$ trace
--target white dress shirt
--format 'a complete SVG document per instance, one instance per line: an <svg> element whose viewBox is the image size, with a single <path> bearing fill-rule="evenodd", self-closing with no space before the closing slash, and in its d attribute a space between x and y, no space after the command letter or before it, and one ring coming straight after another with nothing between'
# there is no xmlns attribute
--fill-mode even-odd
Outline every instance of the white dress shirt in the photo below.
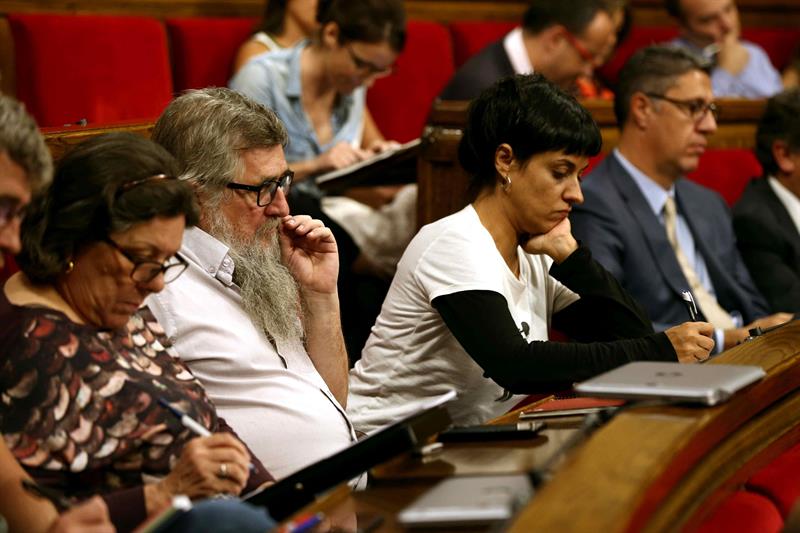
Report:
<svg viewBox="0 0 800 533"><path fill-rule="evenodd" d="M150 296L147 303L173 343L180 357L203 385L219 412L275 477L279 479L311 463L337 452L355 440L353 429L346 414L311 361L300 339L272 344L261 330L255 327L242 307L239 289L232 279L234 264L226 245L198 228L190 228L185 233L181 253L190 265L180 278L166 286L162 292Z"/></svg>
<svg viewBox="0 0 800 533"><path fill-rule="evenodd" d="M529 74L533 72L533 66L524 43L522 29L517 27L506 35L503 43L505 51L516 74Z"/></svg>
<svg viewBox="0 0 800 533"><path fill-rule="evenodd" d="M775 194L786 209L792 220L799 234L800 232L800 199L782 184L774 177L770 176L768 179L768 183Z"/></svg>

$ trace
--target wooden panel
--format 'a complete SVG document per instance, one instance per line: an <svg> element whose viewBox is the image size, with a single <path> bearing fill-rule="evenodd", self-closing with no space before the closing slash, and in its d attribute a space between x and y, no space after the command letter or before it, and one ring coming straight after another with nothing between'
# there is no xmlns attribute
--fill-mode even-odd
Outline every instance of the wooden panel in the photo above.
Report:
<svg viewBox="0 0 800 533"><path fill-rule="evenodd" d="M468 102L441 101L435 103L431 113L429 124L423 136L425 140L418 165L419 194L418 203L418 224L423 225L459 210L468 203L468 177L457 163L457 148L466 120ZM720 118L718 131L709 138L709 148L753 148L756 123L763 112L764 102L752 100L719 100ZM603 139L603 152L607 153L617 144L619 136L611 102L599 100L590 100L582 103L592 114L600 128Z"/></svg>
<svg viewBox="0 0 800 533"><path fill-rule="evenodd" d="M107 133L125 131L129 132L149 138L152 132L154 125L153 123L146 123L132 122L100 127L83 127L77 126L65 128L46 128L42 129L46 144L50 150L54 160L56 162L71 148L77 144L92 137Z"/></svg>
<svg viewBox="0 0 800 533"><path fill-rule="evenodd" d="M5 17L0 17L0 92L13 96L15 95L16 78L14 58L14 45L9 23Z"/></svg>

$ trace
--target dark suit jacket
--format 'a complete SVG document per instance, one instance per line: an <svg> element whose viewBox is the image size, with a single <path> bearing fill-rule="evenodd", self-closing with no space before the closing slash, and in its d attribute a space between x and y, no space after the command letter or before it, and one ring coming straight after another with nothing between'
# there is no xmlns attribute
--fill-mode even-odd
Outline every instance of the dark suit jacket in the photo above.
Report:
<svg viewBox="0 0 800 533"><path fill-rule="evenodd" d="M773 312L785 311L800 312L800 236L792 219L782 203L773 191L766 179L756 179L751 181L733 211L733 221L740 252L756 284L766 298Z"/></svg>
<svg viewBox="0 0 800 533"><path fill-rule="evenodd" d="M471 58L459 68L440 95L442 100L470 100L478 96L482 90L490 86L501 78L516 74L504 49L503 38L488 46Z"/></svg>
<svg viewBox="0 0 800 533"><path fill-rule="evenodd" d="M583 183L584 205L575 206L570 218L575 236L590 248L595 258L609 270L648 312L657 330L663 330L688 320L688 313L679 292L689 288L663 227L633 179L613 155L608 155ZM686 179L676 182L676 201L692 232L697 247L704 259L720 305L728 311L740 311L746 323L768 314L766 302L755 287L737 249L728 207L718 194Z"/></svg>

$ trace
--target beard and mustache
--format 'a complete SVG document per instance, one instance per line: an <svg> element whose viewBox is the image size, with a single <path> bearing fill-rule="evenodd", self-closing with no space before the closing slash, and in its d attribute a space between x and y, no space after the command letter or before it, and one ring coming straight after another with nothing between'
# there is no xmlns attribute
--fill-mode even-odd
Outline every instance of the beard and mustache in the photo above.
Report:
<svg viewBox="0 0 800 533"><path fill-rule="evenodd" d="M283 341L302 339L304 335L302 320L304 303L297 282L281 260L281 254L279 242L279 218L271 219L260 227L252 236L242 235L220 212L215 212L209 217L208 224L209 233L229 247L229 254L235 265L233 280L239 286L243 307L255 326L265 332L268 338Z"/></svg>

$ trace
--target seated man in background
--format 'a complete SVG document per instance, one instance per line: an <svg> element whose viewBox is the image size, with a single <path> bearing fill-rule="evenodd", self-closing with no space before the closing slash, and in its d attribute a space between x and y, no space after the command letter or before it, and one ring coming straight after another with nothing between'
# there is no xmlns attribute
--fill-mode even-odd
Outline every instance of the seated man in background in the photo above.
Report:
<svg viewBox="0 0 800 533"><path fill-rule="evenodd" d="M734 209L734 225L739 249L752 277L773 310L800 311L800 121L800 89L792 89L771 98L759 123L756 135L756 155L764 171L764 178L752 180Z"/></svg>
<svg viewBox="0 0 800 533"><path fill-rule="evenodd" d="M502 39L488 46L461 66L439 96L445 100L470 100L501 78L515 74L525 74L537 72L565 90L574 91L578 76L591 77L595 68L601 66L608 58L616 43L616 26L609 11L609 5L603 0L563 0L533 2L523 16L522 27L514 29Z"/></svg>
<svg viewBox="0 0 800 533"><path fill-rule="evenodd" d="M717 129L708 65L695 55L677 47L651 46L635 53L621 71L615 99L615 113L621 132L618 147L595 168L583 187L585 203L574 207L571 219L575 236L589 246L594 255L646 309L657 330L664 330L689 318L681 292L691 289L703 318L715 326L715 352L734 346L748 336L748 328L770 326L790 320L791 314L781 313L766 317L767 303L754 285L738 252L728 208L720 195L685 178L686 174L696 169L710 134Z"/></svg>
<svg viewBox="0 0 800 533"><path fill-rule="evenodd" d="M741 39L741 28L738 11L734 0L665 0L665 8L678 22L681 36L672 43L686 48L710 61L713 66L711 73L712 87L715 97L763 98L771 96L782 89L781 76L771 63L765 51L757 45Z"/></svg>
<svg viewBox="0 0 800 533"><path fill-rule="evenodd" d="M211 88L188 92L172 101L154 126L153 139L179 159L180 177L194 184L201 210L200 226L186 231L180 253L190 264L185 274L147 302L181 356L204 386L223 417L278 479L347 446L355 437L344 409L347 396L347 358L341 333L337 289L338 253L330 230L309 216L290 216L286 198L294 175L285 162L283 147L287 141L286 129L271 110L230 89Z"/></svg>

